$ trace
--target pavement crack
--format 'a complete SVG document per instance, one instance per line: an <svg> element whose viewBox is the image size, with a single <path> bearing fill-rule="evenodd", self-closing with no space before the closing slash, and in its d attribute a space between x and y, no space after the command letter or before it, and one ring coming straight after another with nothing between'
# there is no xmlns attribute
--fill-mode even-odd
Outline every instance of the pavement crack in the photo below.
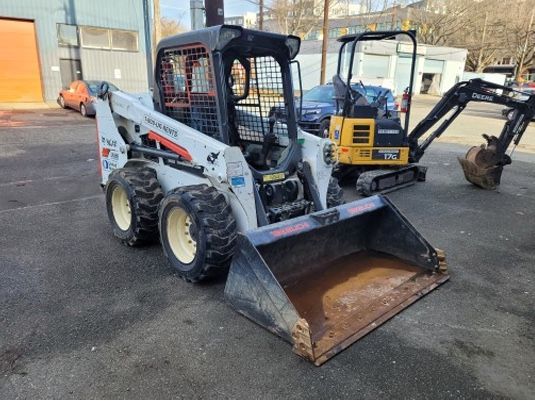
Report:
<svg viewBox="0 0 535 401"><path fill-rule="evenodd" d="M47 207L65 204L76 202L80 202L94 199L101 198L104 196L101 194L91 196L68 200L62 201L45 203L41 204L31 205L26 206L7 209L0 211L0 215L8 213L15 211L22 210L38 208L43 207Z"/></svg>

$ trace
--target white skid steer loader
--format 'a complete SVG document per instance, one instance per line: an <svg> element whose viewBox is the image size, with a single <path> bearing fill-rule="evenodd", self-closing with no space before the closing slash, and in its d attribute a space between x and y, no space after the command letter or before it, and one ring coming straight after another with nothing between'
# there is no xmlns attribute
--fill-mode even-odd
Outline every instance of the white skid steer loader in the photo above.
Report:
<svg viewBox="0 0 535 401"><path fill-rule="evenodd" d="M336 180L331 177L336 152L331 141L301 131L298 126L290 66L300 47L300 38L222 25L167 38L158 45L153 96L108 91L104 83L96 105L101 179L106 196L107 211L115 236L129 246L160 240L169 264L187 281L196 282L229 271L225 292L228 301L236 310L292 343L295 352L319 365L447 279L444 257L431 246L386 198L377 196L342 205L342 192ZM287 116L278 120L282 105Z"/></svg>

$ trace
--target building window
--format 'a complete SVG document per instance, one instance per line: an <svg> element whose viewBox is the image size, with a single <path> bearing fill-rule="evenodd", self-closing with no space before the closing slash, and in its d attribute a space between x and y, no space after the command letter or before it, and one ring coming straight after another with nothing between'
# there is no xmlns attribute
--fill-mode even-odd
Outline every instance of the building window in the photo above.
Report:
<svg viewBox="0 0 535 401"><path fill-rule="evenodd" d="M107 29L88 27L81 27L81 38L82 46L87 48L104 49L110 49L110 39L109 30Z"/></svg>
<svg viewBox="0 0 535 401"><path fill-rule="evenodd" d="M70 46L77 47L79 46L77 26L73 25L61 24L57 24L57 32L58 44L62 46Z"/></svg>
<svg viewBox="0 0 535 401"><path fill-rule="evenodd" d="M134 31L120 30L91 27L80 27L80 35L82 47L96 49L108 49L137 52L139 48L138 39L138 32Z"/></svg>
<svg viewBox="0 0 535 401"><path fill-rule="evenodd" d="M502 60L501 64L506 65L508 65L512 64L512 58L510 57L504 57Z"/></svg>
<svg viewBox="0 0 535 401"><path fill-rule="evenodd" d="M337 38L339 35L339 29L337 28L332 28L334 29L329 29L328 36L330 38Z"/></svg>
<svg viewBox="0 0 535 401"><path fill-rule="evenodd" d="M133 31L111 30L112 42L112 49L117 50L131 51L135 52L138 51L138 33Z"/></svg>

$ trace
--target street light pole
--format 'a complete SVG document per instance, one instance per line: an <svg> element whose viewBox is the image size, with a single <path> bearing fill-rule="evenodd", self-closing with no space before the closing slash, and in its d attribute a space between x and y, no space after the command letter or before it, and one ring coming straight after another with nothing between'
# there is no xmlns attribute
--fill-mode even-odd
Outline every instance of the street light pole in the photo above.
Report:
<svg viewBox="0 0 535 401"><path fill-rule="evenodd" d="M204 0L190 0L191 26L192 30L202 29L204 26Z"/></svg>
<svg viewBox="0 0 535 401"><path fill-rule="evenodd" d="M153 53L151 35L152 30L150 18L149 7L148 0L143 0L142 4L143 8L144 22L144 30L145 34L144 37L146 58L147 70L147 80L148 86L150 89L153 85L152 75L153 73Z"/></svg>

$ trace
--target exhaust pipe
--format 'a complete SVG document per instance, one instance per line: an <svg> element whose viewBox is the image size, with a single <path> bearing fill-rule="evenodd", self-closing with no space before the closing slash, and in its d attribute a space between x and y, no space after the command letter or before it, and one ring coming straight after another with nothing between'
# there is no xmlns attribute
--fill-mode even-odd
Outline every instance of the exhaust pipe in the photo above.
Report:
<svg viewBox="0 0 535 401"><path fill-rule="evenodd" d="M326 210L263 227L239 235L237 250L232 262L225 290L225 297L235 310L291 343L294 352L319 366L326 361L448 279L444 254L431 246L385 196L378 195Z"/></svg>

